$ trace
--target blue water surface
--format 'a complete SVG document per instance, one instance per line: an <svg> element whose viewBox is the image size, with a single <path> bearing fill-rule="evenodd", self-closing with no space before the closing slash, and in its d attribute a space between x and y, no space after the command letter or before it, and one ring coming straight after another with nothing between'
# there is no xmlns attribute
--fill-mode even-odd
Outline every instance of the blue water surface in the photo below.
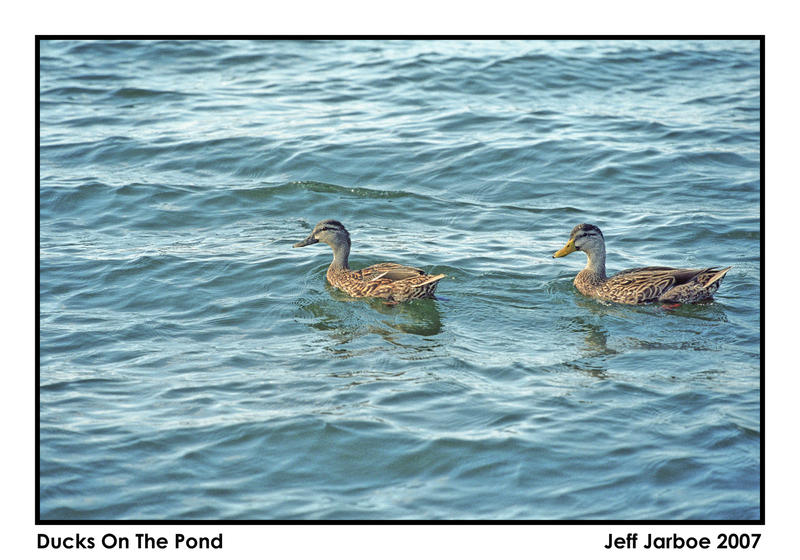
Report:
<svg viewBox="0 0 800 560"><path fill-rule="evenodd" d="M760 54L758 41L537 40L103 41L47 40L40 42L40 458L40 516L46 520L332 519L753 520L760 517L760 273ZM597 224L607 237L609 273L634 266L732 266L714 302L701 305L628 307L591 300L576 292L571 280L586 262L581 253L554 261L551 257L580 221ZM322 244L292 249L323 218L337 218L351 230L353 268L390 260L448 275L436 290L440 298L395 305L348 297L324 281L331 250Z"/></svg>

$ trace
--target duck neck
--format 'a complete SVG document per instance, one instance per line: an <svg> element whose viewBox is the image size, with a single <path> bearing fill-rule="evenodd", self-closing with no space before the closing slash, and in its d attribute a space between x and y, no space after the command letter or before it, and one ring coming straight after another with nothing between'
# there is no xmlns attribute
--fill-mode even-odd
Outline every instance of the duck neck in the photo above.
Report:
<svg viewBox="0 0 800 560"><path fill-rule="evenodd" d="M336 270L349 270L348 260L350 249L350 244L346 242L332 247L334 258L329 268Z"/></svg>
<svg viewBox="0 0 800 560"><path fill-rule="evenodd" d="M591 251L586 251L587 259L587 264L584 271L600 280L604 280L608 277L606 275L605 262L606 256L604 248L598 248Z"/></svg>

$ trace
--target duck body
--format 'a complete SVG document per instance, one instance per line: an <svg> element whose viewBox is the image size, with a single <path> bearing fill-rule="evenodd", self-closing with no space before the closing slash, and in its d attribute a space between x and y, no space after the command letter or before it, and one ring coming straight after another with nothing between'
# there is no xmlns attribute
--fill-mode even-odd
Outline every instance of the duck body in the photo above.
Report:
<svg viewBox="0 0 800 560"><path fill-rule="evenodd" d="M584 295L618 303L630 304L661 303L694 303L711 299L719 287L721 280L730 268L684 269L655 266L627 269L603 280L586 270L579 272L574 281L574 285Z"/></svg>
<svg viewBox="0 0 800 560"><path fill-rule="evenodd" d="M334 257L326 273L326 278L331 285L354 297L374 297L397 303L414 299L433 298L438 283L445 275L428 275L421 269L390 262L379 263L359 270L350 270L348 263L350 244L349 233L339 221L327 219L318 223L310 235L304 240L295 244L296 248L322 241L332 248Z"/></svg>
<svg viewBox="0 0 800 560"><path fill-rule="evenodd" d="M668 303L694 303L710 300L719 287L722 280L731 267L723 268L715 267L690 269L656 266L627 269L609 277L605 274L605 244L603 235L598 227L590 224L580 224L572 230L566 246L554 254L554 258L562 257L575 251L584 251L587 255L587 266L575 277L574 284L581 293L587 296L623 304Z"/></svg>
<svg viewBox="0 0 800 560"><path fill-rule="evenodd" d="M426 274L423 270L390 262L376 264L359 270L346 270L329 267L326 274L327 279L331 285L355 297L375 297L399 302L413 299L432 298L438 281L446 275L431 276Z"/></svg>

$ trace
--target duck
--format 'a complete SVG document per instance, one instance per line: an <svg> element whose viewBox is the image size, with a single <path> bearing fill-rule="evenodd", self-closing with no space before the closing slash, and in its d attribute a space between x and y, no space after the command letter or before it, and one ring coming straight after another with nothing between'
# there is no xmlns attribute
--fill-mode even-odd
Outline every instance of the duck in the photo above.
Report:
<svg viewBox="0 0 800 560"><path fill-rule="evenodd" d="M303 240L294 244L293 247L302 247L322 242L330 246L333 252L333 259L326 273L327 280L332 286L341 290L354 297L370 297L383 299L390 304L398 303L416 299L435 298L434 293L439 282L446 274L430 275L418 268L390 262L378 263L359 270L350 270L348 262L351 245L349 232L341 222L333 219L325 219L316 224L310 235Z"/></svg>
<svg viewBox="0 0 800 560"><path fill-rule="evenodd" d="M711 300L718 289L722 280L731 268L710 267L693 269L656 266L626 269L608 277L605 270L606 252L604 235L598 226L586 223L581 223L574 227L565 246L554 254L552 258L560 258L577 251L583 251L587 256L587 266L574 278L574 284L578 291L589 297L624 304L633 304L660 303L670 306L695 303Z"/></svg>

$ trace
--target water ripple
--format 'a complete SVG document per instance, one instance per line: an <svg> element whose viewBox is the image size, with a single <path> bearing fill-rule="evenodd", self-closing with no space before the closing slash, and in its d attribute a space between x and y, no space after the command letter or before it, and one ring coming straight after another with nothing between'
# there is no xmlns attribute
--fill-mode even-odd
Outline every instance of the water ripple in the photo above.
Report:
<svg viewBox="0 0 800 560"><path fill-rule="evenodd" d="M760 52L755 41L218 41L42 41L40 64L40 508L44 519L758 519L760 503ZM592 300L577 293L571 281L585 263L582 254L553 260L575 223L597 223L606 235L609 271L645 265L733 266L713 303L672 309L621 306ZM349 297L325 283L331 252L325 244L292 248L321 218L339 218L351 232L353 267L391 260L445 274L434 299L399 305Z"/></svg>

